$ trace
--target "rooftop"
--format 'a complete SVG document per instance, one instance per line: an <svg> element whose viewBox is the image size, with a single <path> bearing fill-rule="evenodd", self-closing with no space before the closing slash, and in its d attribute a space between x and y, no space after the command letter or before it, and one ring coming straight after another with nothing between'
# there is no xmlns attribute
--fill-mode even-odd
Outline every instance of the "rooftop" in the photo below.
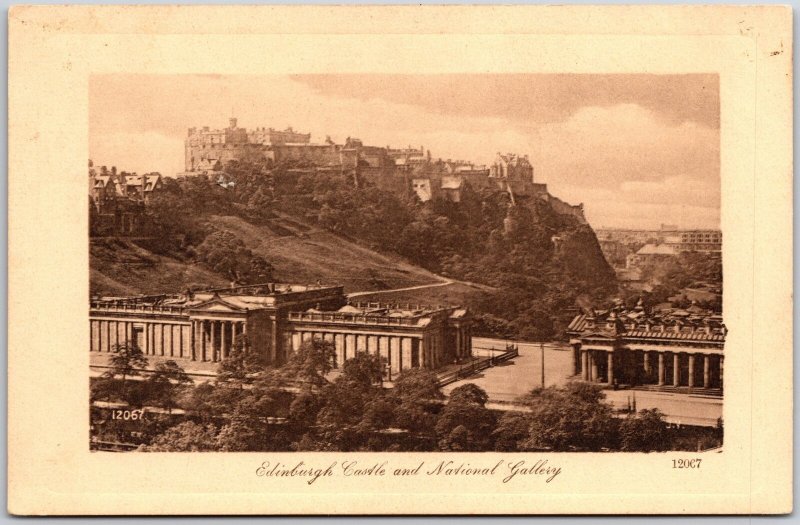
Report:
<svg viewBox="0 0 800 525"><path fill-rule="evenodd" d="M617 337L689 340L712 342L724 342L727 331L721 315L693 305L685 309L671 308L648 312L642 307L641 302L633 309L629 310L619 305L607 310L597 310L577 315L570 324L567 330L569 334L585 337L590 336L613 338Z"/></svg>
<svg viewBox="0 0 800 525"><path fill-rule="evenodd" d="M434 316L447 315L448 318L457 319L465 317L467 313L466 309L441 306L429 306L406 304L387 304L370 302L349 304L335 311L324 311L312 308L304 312L293 312L289 314L289 321L329 323L390 325L423 327L429 325L432 321Z"/></svg>
<svg viewBox="0 0 800 525"><path fill-rule="evenodd" d="M291 299L299 295L317 291L337 292L342 293L342 287L317 284L264 283L264 284L238 286L197 291L188 290L182 293L145 296L105 298L98 298L91 302L91 308L110 308L114 309L139 308L155 308L167 311L192 309L214 303L230 306L234 309L249 310L262 308L275 305L280 299Z"/></svg>

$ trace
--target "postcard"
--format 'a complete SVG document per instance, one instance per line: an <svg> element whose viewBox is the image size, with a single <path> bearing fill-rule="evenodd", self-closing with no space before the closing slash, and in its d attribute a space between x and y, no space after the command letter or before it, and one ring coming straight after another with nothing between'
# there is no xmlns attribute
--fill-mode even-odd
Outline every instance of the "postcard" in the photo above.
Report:
<svg viewBox="0 0 800 525"><path fill-rule="evenodd" d="M24 515L114 514L780 514L792 511L792 14L788 7L212 6L15 6L9 13L9 304L8 374L9 512Z"/></svg>

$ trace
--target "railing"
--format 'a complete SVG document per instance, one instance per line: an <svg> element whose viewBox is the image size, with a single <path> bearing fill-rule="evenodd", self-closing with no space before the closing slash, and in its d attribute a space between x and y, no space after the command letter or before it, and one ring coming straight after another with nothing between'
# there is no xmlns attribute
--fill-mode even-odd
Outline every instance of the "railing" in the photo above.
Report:
<svg viewBox="0 0 800 525"><path fill-rule="evenodd" d="M118 303L97 301L90 301L90 310L100 312L132 312L153 313L184 314L185 308L178 306L168 306Z"/></svg>
<svg viewBox="0 0 800 525"><path fill-rule="evenodd" d="M478 372L497 365L512 359L519 355L518 347L515 345L509 345L506 350L500 354L471 361L469 364L451 372L439 376L438 381L438 386L442 387L460 380L474 375Z"/></svg>
<svg viewBox="0 0 800 525"><path fill-rule="evenodd" d="M403 304L397 303L365 302L360 301L355 303L351 302L349 304L360 309L385 309L411 311L433 311L446 309L449 307L426 305L424 304L408 303Z"/></svg>
<svg viewBox="0 0 800 525"><path fill-rule="evenodd" d="M378 316L342 313L337 312L327 313L299 312L290 312L288 317L289 321L348 323L356 324L371 325L398 326L416 326L418 323L418 318Z"/></svg>

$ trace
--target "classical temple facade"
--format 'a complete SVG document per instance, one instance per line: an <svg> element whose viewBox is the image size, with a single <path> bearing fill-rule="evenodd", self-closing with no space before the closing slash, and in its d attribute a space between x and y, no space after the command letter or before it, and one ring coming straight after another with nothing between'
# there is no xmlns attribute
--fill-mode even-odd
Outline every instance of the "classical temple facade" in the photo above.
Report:
<svg viewBox="0 0 800 525"><path fill-rule="evenodd" d="M629 311L618 306L610 310L576 316L568 327L573 353L573 374L583 380L607 384L667 390L721 394L723 386L724 346L727 330L720 316L693 306L685 310L674 309L651 313L646 313L640 302L637 307Z"/></svg>
<svg viewBox="0 0 800 525"><path fill-rule="evenodd" d="M369 303L348 304L342 286L265 284L160 296L95 299L90 302L90 350L94 352L112 352L122 343L129 342L138 346L148 356L204 362L217 362L226 358L234 346L245 334L250 348L262 353L269 366L280 366L307 340L315 338L332 342L336 350L334 369L360 352L378 354L384 358L386 379L390 381L404 369L421 367L432 369L471 356L471 318L465 308Z"/></svg>

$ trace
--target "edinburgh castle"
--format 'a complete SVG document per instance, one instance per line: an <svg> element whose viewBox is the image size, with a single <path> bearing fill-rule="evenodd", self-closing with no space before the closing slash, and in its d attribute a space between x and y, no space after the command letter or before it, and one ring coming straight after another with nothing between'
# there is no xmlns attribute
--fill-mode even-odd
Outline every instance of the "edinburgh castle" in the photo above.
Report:
<svg viewBox="0 0 800 525"><path fill-rule="evenodd" d="M547 201L556 213L573 216L584 223L583 204L571 205L551 195L546 184L534 182L534 170L527 155L505 154L497 153L492 165L476 165L468 161L447 159L433 159L423 146L400 148L368 146L356 138L348 137L343 144L337 144L328 136L323 143L311 143L311 135L297 132L291 128L282 131L271 128L256 128L251 131L237 126L237 118L231 118L226 129L189 128L185 144L185 171L178 176L221 174L226 163L233 161L261 161L271 164L290 162L301 163L307 171L347 175L356 174L384 190L402 194L413 191L423 202L439 197L459 203L463 189L468 185L473 189L496 188L508 193L513 204L519 198L536 198Z"/></svg>

